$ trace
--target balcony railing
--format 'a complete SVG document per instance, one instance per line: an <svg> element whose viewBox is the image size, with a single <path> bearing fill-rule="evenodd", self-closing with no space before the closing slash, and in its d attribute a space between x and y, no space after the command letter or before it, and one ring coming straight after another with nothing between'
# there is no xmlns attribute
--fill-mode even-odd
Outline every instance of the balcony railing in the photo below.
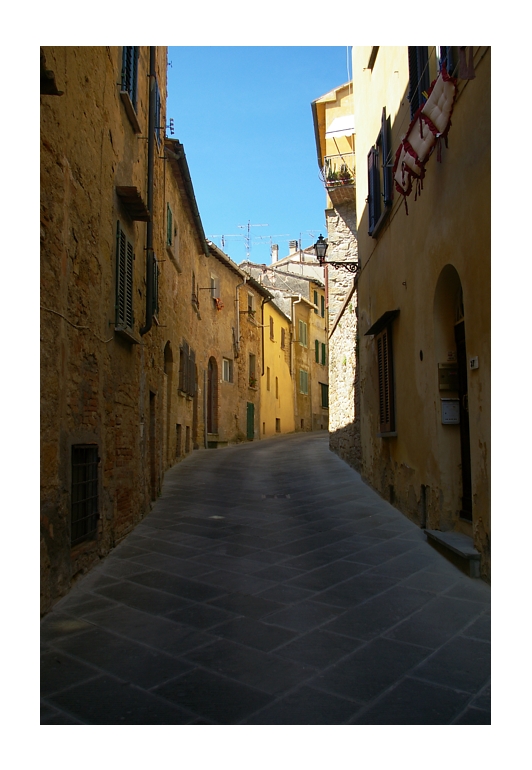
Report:
<svg viewBox="0 0 532 770"><path fill-rule="evenodd" d="M355 152L333 155L324 156L324 166L322 170L322 179L333 204L355 201Z"/></svg>

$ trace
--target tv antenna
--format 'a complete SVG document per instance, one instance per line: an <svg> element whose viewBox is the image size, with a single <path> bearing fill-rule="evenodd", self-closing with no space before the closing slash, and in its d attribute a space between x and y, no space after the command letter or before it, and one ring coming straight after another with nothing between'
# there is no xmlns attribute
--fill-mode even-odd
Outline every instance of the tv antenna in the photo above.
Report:
<svg viewBox="0 0 532 770"><path fill-rule="evenodd" d="M250 227L268 227L268 224L251 224L249 219L247 225L238 225L238 227L246 230L247 234L244 235L246 247L246 257L249 262L251 245L250 238Z"/></svg>

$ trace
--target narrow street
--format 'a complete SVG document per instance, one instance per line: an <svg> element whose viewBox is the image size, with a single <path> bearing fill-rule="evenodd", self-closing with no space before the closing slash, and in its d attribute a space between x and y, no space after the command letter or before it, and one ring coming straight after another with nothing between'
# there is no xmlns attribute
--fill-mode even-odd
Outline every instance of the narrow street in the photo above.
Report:
<svg viewBox="0 0 532 770"><path fill-rule="evenodd" d="M423 532L370 489L351 468L329 450L327 432L293 434L217 450L194 452L166 474L163 493L142 523L43 618L41 629L41 724L490 724L490 586L465 576L427 543Z"/></svg>

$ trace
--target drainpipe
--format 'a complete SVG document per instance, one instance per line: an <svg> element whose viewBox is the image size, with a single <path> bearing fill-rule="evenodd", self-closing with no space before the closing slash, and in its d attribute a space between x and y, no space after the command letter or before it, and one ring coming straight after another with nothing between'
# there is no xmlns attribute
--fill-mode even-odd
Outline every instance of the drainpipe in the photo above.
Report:
<svg viewBox="0 0 532 770"><path fill-rule="evenodd" d="M262 361L261 372L261 376L264 376L265 368L264 363L265 365L264 358L264 348L265 350L264 341L264 305L269 302L272 301L272 297L263 299L261 306L261 355Z"/></svg>
<svg viewBox="0 0 532 770"><path fill-rule="evenodd" d="M294 368L295 364L295 357L294 350L296 333L295 314L295 305L300 303L302 300L302 295L301 294L297 295L293 295L291 299L292 299L292 319L293 331L291 343L291 370L296 381L294 389L294 415L296 418L297 412L297 389L298 385L296 375ZM295 296L299 296L299 300L293 301Z"/></svg>
<svg viewBox="0 0 532 770"><path fill-rule="evenodd" d="M156 86L156 47L150 47L149 95L148 138L148 163L147 186L147 204L150 216L147 226L146 239L146 325L139 330L141 336L150 331L153 321L153 266L154 262L153 249L153 187L155 132L155 108Z"/></svg>
<svg viewBox="0 0 532 770"><path fill-rule="evenodd" d="M247 277L248 276L244 277L244 281L237 285L235 290L236 300L235 298L236 306L236 349L235 358L239 358L240 348L240 323L239 318L240 312L239 291L240 287L244 286L247 282Z"/></svg>

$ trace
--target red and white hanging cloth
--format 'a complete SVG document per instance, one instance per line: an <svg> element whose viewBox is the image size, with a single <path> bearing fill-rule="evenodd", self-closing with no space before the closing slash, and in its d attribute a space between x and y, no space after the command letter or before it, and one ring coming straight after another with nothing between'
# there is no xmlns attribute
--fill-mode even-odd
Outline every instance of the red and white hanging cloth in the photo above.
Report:
<svg viewBox="0 0 532 770"><path fill-rule="evenodd" d="M441 141L444 140L447 147L447 137L451 124L451 118L457 91L456 79L451 77L443 66L441 72L431 85L426 103L419 108L412 120L408 130L397 151L393 171L396 190L404 196L406 212L408 214L406 198L416 186L415 200L422 187L422 181L425 175L425 166L436 145L438 146L438 160L441 160Z"/></svg>

